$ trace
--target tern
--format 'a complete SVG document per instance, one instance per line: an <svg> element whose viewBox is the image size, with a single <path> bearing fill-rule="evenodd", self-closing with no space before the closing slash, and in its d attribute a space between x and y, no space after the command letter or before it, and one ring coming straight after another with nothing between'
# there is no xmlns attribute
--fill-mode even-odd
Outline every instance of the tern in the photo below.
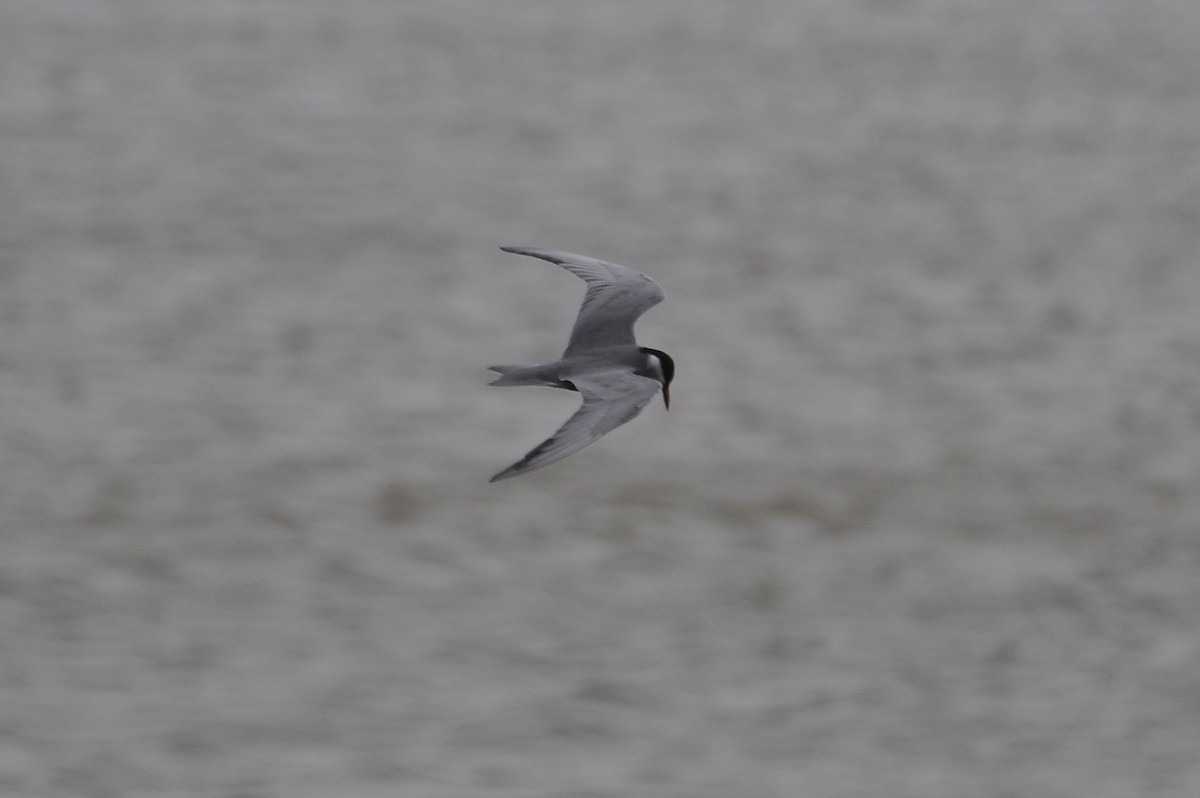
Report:
<svg viewBox="0 0 1200 798"><path fill-rule="evenodd" d="M582 406L549 438L533 449L521 460L493 476L491 482L514 477L548 465L573 454L639 414L660 390L667 409L670 403L669 387L675 371L673 358L659 350L636 345L632 325L647 310L664 299L663 289L651 278L627 267L566 252L516 247L501 247L503 251L547 260L571 272L586 282L586 292L566 348L559 360L534 366L497 365L488 368L502 375L491 386L547 386L576 391L582 395Z"/></svg>

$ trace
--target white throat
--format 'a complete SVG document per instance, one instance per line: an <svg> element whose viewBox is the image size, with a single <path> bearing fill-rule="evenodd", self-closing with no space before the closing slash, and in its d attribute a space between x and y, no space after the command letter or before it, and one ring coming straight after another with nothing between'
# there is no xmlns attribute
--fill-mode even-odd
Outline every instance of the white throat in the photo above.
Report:
<svg viewBox="0 0 1200 798"><path fill-rule="evenodd" d="M661 359L656 355L648 353L647 358L648 369L655 379L662 383L665 383L665 376L662 369Z"/></svg>

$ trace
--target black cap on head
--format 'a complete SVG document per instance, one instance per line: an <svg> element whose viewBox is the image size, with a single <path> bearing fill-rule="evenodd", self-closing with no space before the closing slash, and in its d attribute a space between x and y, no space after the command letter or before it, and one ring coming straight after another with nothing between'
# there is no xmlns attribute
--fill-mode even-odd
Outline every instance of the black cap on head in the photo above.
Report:
<svg viewBox="0 0 1200 798"><path fill-rule="evenodd" d="M662 391L665 405L669 410L670 400L669 387L674 377L675 371L675 367L674 360L666 353L660 350L647 347L640 347L641 351L646 354L655 356L659 360L662 378Z"/></svg>

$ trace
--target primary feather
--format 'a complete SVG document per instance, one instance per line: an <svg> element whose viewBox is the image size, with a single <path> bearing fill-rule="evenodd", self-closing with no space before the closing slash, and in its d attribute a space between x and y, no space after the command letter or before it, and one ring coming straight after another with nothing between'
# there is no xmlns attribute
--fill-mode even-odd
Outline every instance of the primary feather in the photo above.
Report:
<svg viewBox="0 0 1200 798"><path fill-rule="evenodd" d="M664 292L657 283L645 275L631 268L566 252L515 247L500 247L503 251L535 257L557 264L584 280L587 289L563 356L565 358L588 350L620 345L636 345L632 326L644 312L664 300Z"/></svg>

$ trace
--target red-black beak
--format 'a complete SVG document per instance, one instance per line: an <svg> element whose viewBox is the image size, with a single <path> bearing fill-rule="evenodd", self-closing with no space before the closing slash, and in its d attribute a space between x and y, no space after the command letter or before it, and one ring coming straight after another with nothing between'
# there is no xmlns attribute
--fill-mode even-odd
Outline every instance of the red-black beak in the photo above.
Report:
<svg viewBox="0 0 1200 798"><path fill-rule="evenodd" d="M670 402L669 384L663 384L662 389L662 393L666 409L669 410Z"/></svg>

